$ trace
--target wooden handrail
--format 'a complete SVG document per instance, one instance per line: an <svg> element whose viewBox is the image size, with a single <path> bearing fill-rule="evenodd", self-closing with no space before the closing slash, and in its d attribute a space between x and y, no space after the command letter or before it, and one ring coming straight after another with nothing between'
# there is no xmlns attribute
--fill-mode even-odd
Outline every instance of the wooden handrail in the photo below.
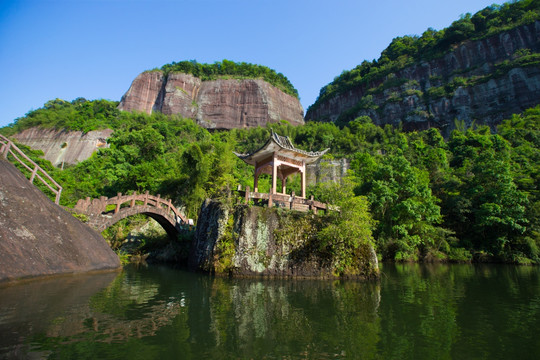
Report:
<svg viewBox="0 0 540 360"><path fill-rule="evenodd" d="M61 193L63 188L44 170L19 149L13 142L6 137L0 134L0 155L2 155L4 159L9 160L8 157L10 155L27 170L31 172L30 181L32 184L36 177L55 194L55 203L59 204ZM27 165L19 156L20 156L29 162L31 166ZM44 178L49 179L48 183Z"/></svg>

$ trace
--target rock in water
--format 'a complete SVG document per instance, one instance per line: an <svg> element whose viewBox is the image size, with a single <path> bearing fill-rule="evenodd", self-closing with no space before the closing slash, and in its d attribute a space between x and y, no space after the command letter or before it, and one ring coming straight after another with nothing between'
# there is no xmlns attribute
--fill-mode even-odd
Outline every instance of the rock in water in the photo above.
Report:
<svg viewBox="0 0 540 360"><path fill-rule="evenodd" d="M0 274L0 281L12 280L34 276L81 272L118 268L120 264L118 258L101 235L82 223L60 207L52 202L37 188L33 185L10 163L1 158L0 163L0 255L1 259Z"/></svg>
<svg viewBox="0 0 540 360"><path fill-rule="evenodd" d="M190 251L189 264L191 269L214 273L219 275L246 276L321 278L336 278L335 270L331 261L320 252L316 236L316 230L321 224L321 218L311 213L304 213L275 208L265 208L256 206L238 205L231 209L217 201L206 199L201 208L196 231ZM379 269L376 254L372 246L365 244L361 248L353 270L341 276L362 279L373 279L379 277Z"/></svg>

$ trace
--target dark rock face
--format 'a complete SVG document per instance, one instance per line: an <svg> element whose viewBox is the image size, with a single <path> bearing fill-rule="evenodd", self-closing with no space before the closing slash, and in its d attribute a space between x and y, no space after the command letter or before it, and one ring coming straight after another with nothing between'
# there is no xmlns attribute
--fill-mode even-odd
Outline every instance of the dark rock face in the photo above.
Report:
<svg viewBox="0 0 540 360"><path fill-rule="evenodd" d="M228 219L229 215L229 209L218 202L206 199L201 207L197 224L194 240L191 246L188 264L191 269L198 270L211 271L212 267L213 255L217 242L223 237Z"/></svg>
<svg viewBox="0 0 540 360"><path fill-rule="evenodd" d="M540 103L540 69L538 65L526 66L500 66L506 59L510 62L516 59L516 51L527 48L533 53L540 52L540 22L538 21L481 40L464 42L442 57L430 61L417 63L387 76L337 95L309 109L305 117L306 121L314 120L335 122L343 113L350 111L342 120L349 121L358 116L369 115L377 125L402 123L405 129L425 129L433 126L441 128L452 128L454 119L464 120L467 125L473 121L493 127L511 114L521 112ZM442 87L457 78L465 78L471 83L457 88L450 96L426 96L432 88ZM399 85L386 86L396 80ZM374 91L379 85L384 91ZM483 77L486 81L473 81Z"/></svg>
<svg viewBox="0 0 540 360"><path fill-rule="evenodd" d="M97 233L52 202L38 189L33 185L11 164L4 160L0 160L0 255L2 259L2 265L0 269L0 281L11 280L28 277L66 273L83 272L95 270L114 269L120 266L118 258L101 235Z"/></svg>
<svg viewBox="0 0 540 360"><path fill-rule="evenodd" d="M312 278L334 278L332 265L328 259L322 259L313 243L313 233L320 219L314 214L285 211L281 214L279 209L239 205L230 211L223 205L213 200L206 200L201 207L196 233L192 244L189 264L191 269L220 273L223 260L222 241L231 241L226 236L232 236L234 244L230 249L234 249L227 261L229 274L235 276L299 277ZM379 272L377 259L374 249L366 246L362 251L364 258L359 261L361 268L354 277L361 278L376 278ZM227 229L230 215L234 220L233 230Z"/></svg>
<svg viewBox="0 0 540 360"><path fill-rule="evenodd" d="M178 114L184 117L195 119L201 126L213 129L226 129L264 126L269 123L285 120L294 125L303 124L303 110L298 100L294 97L284 93L275 87L260 79L247 79L243 80L229 79L224 79L209 81L202 81L198 78L188 74L180 73L171 73L166 78L160 70L141 73L133 82L119 104L119 109L126 111L140 111L148 113L158 111L168 115Z"/></svg>

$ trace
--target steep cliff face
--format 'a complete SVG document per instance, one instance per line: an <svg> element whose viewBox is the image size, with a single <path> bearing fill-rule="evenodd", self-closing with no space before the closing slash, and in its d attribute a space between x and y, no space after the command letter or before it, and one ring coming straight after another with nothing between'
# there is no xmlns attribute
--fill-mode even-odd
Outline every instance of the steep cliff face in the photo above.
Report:
<svg viewBox="0 0 540 360"><path fill-rule="evenodd" d="M2 266L0 266L0 281L11 280L27 277L118 268L120 264L118 258L101 235L97 233L52 202L37 188L33 185L11 164L4 160L0 160L0 250Z"/></svg>
<svg viewBox="0 0 540 360"><path fill-rule="evenodd" d="M472 121L493 126L513 113L518 113L540 103L540 70L539 66L540 36L540 21L518 27L481 40L463 42L442 57L429 61L416 63L403 69L340 93L327 100L312 106L306 114L306 121L310 120L347 122L361 115L369 115L376 124L403 124L405 129L422 129L434 126L442 128L452 127L454 119L462 120L469 125Z"/></svg>
<svg viewBox="0 0 540 360"><path fill-rule="evenodd" d="M34 149L44 151L44 158L50 161L56 166L63 164L75 164L88 158L99 148L107 147L107 140L114 131L109 129L103 130L91 131L85 134L80 131L73 131L49 129L37 127L32 127L12 136L17 141Z"/></svg>
<svg viewBox="0 0 540 360"><path fill-rule="evenodd" d="M201 208L195 236L190 251L189 265L193 269L237 276L299 277L316 278L335 278L332 262L319 251L315 235L321 224L321 218L310 213L301 213L293 211L282 211L272 208L236 206L232 212L225 206L216 201L206 200ZM370 245L365 245L354 276L358 278L376 278L379 273L377 258L374 250Z"/></svg>
<svg viewBox="0 0 540 360"><path fill-rule="evenodd" d="M223 79L207 81L202 81L198 78L188 74L172 72L166 78L160 70L141 73L133 82L120 102L119 109L126 111L142 111L148 113L158 111L168 115L175 114L194 119L202 126L208 128L225 129L264 126L269 123L285 120L294 125L303 124L303 110L298 99L281 91L275 87L260 79Z"/></svg>
<svg viewBox="0 0 540 360"><path fill-rule="evenodd" d="M340 183L346 175L350 167L350 160L343 158L341 159L323 159L312 164L306 165L306 182L308 186L323 182L327 182L331 181Z"/></svg>

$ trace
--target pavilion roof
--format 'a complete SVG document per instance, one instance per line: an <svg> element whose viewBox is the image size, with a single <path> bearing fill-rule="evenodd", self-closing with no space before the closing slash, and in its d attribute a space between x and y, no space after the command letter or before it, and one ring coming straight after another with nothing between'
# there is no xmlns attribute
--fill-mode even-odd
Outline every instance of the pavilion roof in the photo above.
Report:
<svg viewBox="0 0 540 360"><path fill-rule="evenodd" d="M307 165L316 161L330 149L328 149L318 152L310 152L295 148L289 137L276 134L272 129L271 136L261 148L250 154L246 154L234 153L248 164L255 166L257 162L268 157L275 152L282 155L292 158L295 160L304 161Z"/></svg>

